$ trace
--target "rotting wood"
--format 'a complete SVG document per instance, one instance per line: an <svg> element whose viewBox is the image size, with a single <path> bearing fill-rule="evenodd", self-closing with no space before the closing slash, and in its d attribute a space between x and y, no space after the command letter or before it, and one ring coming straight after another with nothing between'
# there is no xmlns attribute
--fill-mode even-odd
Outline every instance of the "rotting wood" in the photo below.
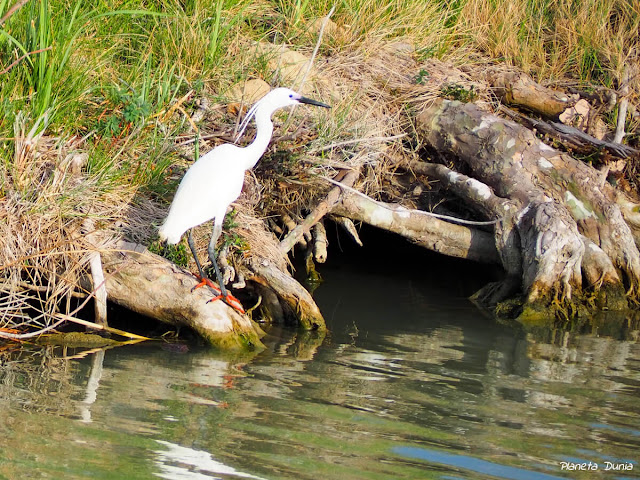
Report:
<svg viewBox="0 0 640 480"><path fill-rule="evenodd" d="M528 74L511 70L507 70L502 66L490 68L485 72L485 79L493 86L494 92L501 100L508 104L523 107L549 117L556 117L575 102L577 98L572 98L565 93L556 91L543 86L534 81Z"/></svg>
<svg viewBox="0 0 640 480"><path fill-rule="evenodd" d="M560 142L567 148L579 153L587 154L594 153L602 149L606 150L611 155L620 158L627 158L631 157L640 158L640 151L629 146L596 139L596 138L580 130L570 126L555 122L548 122L531 118L515 111L502 106L499 110L528 128L549 136Z"/></svg>

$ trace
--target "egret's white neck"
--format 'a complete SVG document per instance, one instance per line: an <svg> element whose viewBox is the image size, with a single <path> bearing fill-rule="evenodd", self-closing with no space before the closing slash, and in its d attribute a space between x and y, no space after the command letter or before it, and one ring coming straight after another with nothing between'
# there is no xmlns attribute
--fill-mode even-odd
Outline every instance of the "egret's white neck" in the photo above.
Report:
<svg viewBox="0 0 640 480"><path fill-rule="evenodd" d="M255 112L255 118L257 127L255 140L245 148L247 162L245 166L245 169L253 168L266 150L272 137L273 129L273 124L271 121L271 116L274 110L270 109L259 109Z"/></svg>

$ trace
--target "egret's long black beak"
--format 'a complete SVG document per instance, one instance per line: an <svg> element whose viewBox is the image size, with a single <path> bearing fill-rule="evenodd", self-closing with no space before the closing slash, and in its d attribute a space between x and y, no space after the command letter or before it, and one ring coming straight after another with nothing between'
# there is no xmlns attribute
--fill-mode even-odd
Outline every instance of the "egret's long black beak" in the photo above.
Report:
<svg viewBox="0 0 640 480"><path fill-rule="evenodd" d="M315 100L302 96L297 100L301 103L318 106L326 108L331 108L331 106Z"/></svg>

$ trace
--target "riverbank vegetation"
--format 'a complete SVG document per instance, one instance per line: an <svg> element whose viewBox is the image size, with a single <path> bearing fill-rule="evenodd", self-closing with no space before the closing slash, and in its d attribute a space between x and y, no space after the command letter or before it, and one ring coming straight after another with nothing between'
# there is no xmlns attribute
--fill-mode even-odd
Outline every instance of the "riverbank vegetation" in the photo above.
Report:
<svg viewBox="0 0 640 480"><path fill-rule="evenodd" d="M169 251L157 242L156 232L181 176L198 154L232 138L246 104L254 100L246 82L260 79L270 86L289 86L333 105L331 113L298 110L278 115L275 144L248 179L225 229L223 264L231 281L247 286L244 299L252 305L261 299L255 317L285 320L306 311L308 328L319 327L321 317L298 295L286 301L277 271L287 271L287 254L299 243L317 245L321 252L309 253L307 267L323 258L321 222L310 232L294 228L308 218L310 226L332 209L318 213L322 202L337 187L324 178L328 177L383 201L432 210L444 197L423 184L407 184L408 163L424 153L426 140L415 135L414 120L424 103L437 97L466 101L477 100L498 107L497 93L480 74L494 67L519 70L541 85L582 97L594 97L601 131L616 132L621 103L610 92L628 101L622 124L625 145L639 148L638 74L640 11L635 3L622 0L560 1L497 0L417 1L349 0L337 2L330 22L322 23L334 4L326 0L268 1L146 1L86 2L63 0L0 1L0 156L0 260L2 321L5 328L46 327L72 319L86 300L127 269L118 256L123 240L147 246L181 266L194 268L183 244ZM633 197L637 187L637 157L633 157L609 168L619 186ZM204 256L210 226L197 229L196 240ZM596 150L580 159L600 167L605 150ZM629 272L624 288L637 298L637 284ZM335 220L354 232L345 208ZM105 279L96 274L96 251L101 253ZM244 332L243 342L255 345L260 340ZM317 47L313 67L306 67ZM277 268L266 271L266 260Z"/></svg>

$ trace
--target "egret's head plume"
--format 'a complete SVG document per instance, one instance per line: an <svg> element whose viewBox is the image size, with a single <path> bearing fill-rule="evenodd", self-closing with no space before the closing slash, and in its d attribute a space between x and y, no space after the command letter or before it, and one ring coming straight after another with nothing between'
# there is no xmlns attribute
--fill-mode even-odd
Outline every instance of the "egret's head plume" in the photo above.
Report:
<svg viewBox="0 0 640 480"><path fill-rule="evenodd" d="M300 103L303 103L330 108L329 105L307 98L290 89L281 87L271 91L254 104L245 116L239 128L238 134L235 140L236 144L244 133L250 121L256 114L259 109L265 109L270 114L279 109Z"/></svg>

